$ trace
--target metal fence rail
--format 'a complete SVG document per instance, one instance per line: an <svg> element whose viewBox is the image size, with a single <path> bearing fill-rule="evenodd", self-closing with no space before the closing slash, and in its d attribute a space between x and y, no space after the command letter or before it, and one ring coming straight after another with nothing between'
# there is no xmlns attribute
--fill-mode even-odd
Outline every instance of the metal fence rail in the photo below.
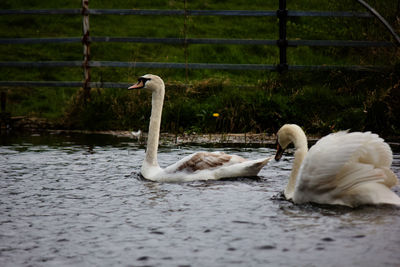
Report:
<svg viewBox="0 0 400 267"><path fill-rule="evenodd" d="M0 86L15 86L38 87L83 87L85 82L81 81L82 82L76 81L0 81ZM133 84L130 84L126 83L110 82L90 82L89 85L92 88L126 88Z"/></svg>
<svg viewBox="0 0 400 267"><path fill-rule="evenodd" d="M277 40L255 39L229 39L207 38L160 38L138 37L88 37L88 41L91 43L102 42L115 42L138 43L151 43L174 44L180 45L187 44L220 44L243 45L270 45L274 46L277 45ZM358 41L336 40L287 40L289 46L331 46L364 47L393 47L396 45L392 42L374 41ZM82 37L69 37L65 38L55 37L53 38L0 38L0 44L31 44L54 43L82 43Z"/></svg>
<svg viewBox="0 0 400 267"><path fill-rule="evenodd" d="M187 68L192 69L214 69L237 70L276 70L276 65L260 64L223 64L201 63L179 63L157 62L131 62L109 61L88 61L88 67L112 67L135 68L164 68L183 69ZM0 67L31 67L38 68L61 67L75 67L82 66L82 61L49 61L27 62L22 62L15 61L11 62L0 62Z"/></svg>
<svg viewBox="0 0 400 267"><path fill-rule="evenodd" d="M201 63L190 63L146 62L131 62L109 61L90 61L87 67L103 67L126 68L150 68L161 69L165 68L174 69L183 69L187 68L192 69L213 69L236 70L276 70L276 65L270 64L223 64ZM359 71L381 71L391 69L387 66L377 66L339 65L288 65L289 70L330 70L337 69ZM40 61L36 62L0 62L0 67L25 67L42 68L65 67L82 67L82 61ZM11 82L7 85L10 85L14 82Z"/></svg>
<svg viewBox="0 0 400 267"><path fill-rule="evenodd" d="M0 15L80 15L84 14L91 15L148 15L152 16L156 15L169 16L176 15L181 16L185 15L194 16L247 16L256 17L261 16L272 17L276 17L276 11L241 10L166 10L152 10L130 9L90 9L83 12L82 9L17 9L15 10L0 10ZM348 17L371 18L374 16L367 12L353 12L339 11L335 12L331 11L294 11L288 10L287 16L292 17L305 17L309 16L314 17Z"/></svg>
<svg viewBox="0 0 400 267"><path fill-rule="evenodd" d="M380 66L321 66L289 65L286 56L287 47L309 46L370 47L394 47L395 43L380 41L325 40L293 40L287 39L286 30L287 17L337 17L372 18L376 17L384 23L385 27L391 28L389 24L374 10L367 6L370 12L297 11L287 10L285 0L279 0L279 7L278 11L238 10L152 10L130 9L88 9L89 0L82 1L82 9L36 9L0 10L0 15L76 15L83 16L83 37L31 38L0 38L0 44L27 44L64 43L82 43L84 47L84 61L39 61L35 62L9 61L0 62L0 67L25 67L38 68L61 67L83 67L85 80L81 82L33 81L6 81L0 82L0 86L82 86L89 91L91 87L110 87L127 86L123 83L112 83L108 82L100 83L90 82L90 68L95 67L152 68L200 69L249 70L268 70L273 71L302 70L327 70L340 69L356 71L380 71L388 68ZM89 36L89 15L126 15L149 16L222 16L275 17L279 18L279 38L275 40L253 39L229 39L207 38L163 38L141 37L113 37ZM279 47L279 64L275 65L263 64L224 64L202 63L148 62L124 62L90 61L90 44L94 42L156 43L182 45L201 44L250 45L270 45ZM397 41L397 34L392 30L391 33ZM356 0L364 5L362 0Z"/></svg>
<svg viewBox="0 0 400 267"><path fill-rule="evenodd" d="M390 67L381 66L377 67L378 66L336 65L323 65L319 66L301 65L289 65L287 70L292 71L304 70L315 71L329 71L336 70L359 71L380 72L389 70ZM152 63L146 62L98 62L94 61L89 63L91 67L121 67L154 68L178 68L183 69L187 67L184 63L164 63L156 62ZM37 87L85 87L85 81L0 81L0 87L16 86ZM252 64L216 64L188 63L190 69L214 69L237 70L276 70L276 65ZM32 67L58 67L62 66L71 67L81 66L83 62L77 61L75 62L49 62L32 62ZM91 88L126 88L131 85L127 83L113 82L90 82L86 85Z"/></svg>

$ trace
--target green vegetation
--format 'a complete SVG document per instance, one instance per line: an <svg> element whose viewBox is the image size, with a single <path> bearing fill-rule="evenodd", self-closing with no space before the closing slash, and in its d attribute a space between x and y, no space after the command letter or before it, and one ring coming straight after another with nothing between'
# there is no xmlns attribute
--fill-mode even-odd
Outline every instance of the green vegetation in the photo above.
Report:
<svg viewBox="0 0 400 267"><path fill-rule="evenodd" d="M301 124L308 132L322 134L341 129L370 130L389 135L400 134L400 53L398 48L302 47L288 48L288 64L309 65L377 65L393 66L389 72L345 72L341 71L321 72L291 72L284 74L266 71L184 70L169 69L91 68L92 81L135 82L138 76L148 73L160 75L168 85L163 115L162 131L179 133L186 132L273 132L284 123L289 122ZM150 110L150 95L145 92L133 92L121 89L92 89L90 101L84 105L80 88L46 88L2 87L0 91L6 91L8 99L7 110L14 116L34 116L47 118L57 123L58 127L99 130L106 129L147 129ZM278 39L278 27L276 18L243 17L193 16L187 18L175 16L144 16L90 15L90 36L140 37ZM219 63L250 64L278 64L279 52L276 46L237 45L178 45L116 43L91 43L91 59L99 61ZM385 41L393 40L390 34L374 19L303 17L288 20L288 39L378 40ZM0 20L0 38L41 37L81 37L82 18L78 15L1 15ZM0 61L57 61L82 60L82 44L70 44L0 45ZM0 80L55 81L81 81L83 76L81 68L9 68L1 67ZM229 1L187 1L187 8L194 10L276 10L278 1L250 1L241 0ZM184 1L133 1L123 0L107 1L90 1L90 8L109 9L184 9ZM288 2L288 9L297 10L348 11L365 11L356 1L307 0ZM29 9L80 8L80 1L2 0L0 9ZM398 2L389 0L369 1L399 32L400 23ZM212 117L213 113L219 113L220 117Z"/></svg>

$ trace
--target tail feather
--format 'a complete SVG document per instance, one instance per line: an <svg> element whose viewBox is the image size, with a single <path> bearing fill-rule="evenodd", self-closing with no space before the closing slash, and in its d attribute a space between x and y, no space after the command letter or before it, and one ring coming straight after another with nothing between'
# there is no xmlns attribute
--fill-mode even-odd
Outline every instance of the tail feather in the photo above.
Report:
<svg viewBox="0 0 400 267"><path fill-rule="evenodd" d="M262 160L254 160L246 162L248 165L246 166L246 170L248 174L247 176L257 176L258 174L264 166L268 164L268 162L273 158L272 156Z"/></svg>
<svg viewBox="0 0 400 267"><path fill-rule="evenodd" d="M345 205L353 207L365 204L385 204L400 205L400 197L390 189L390 188L396 184L398 180L395 174L389 168L376 168L369 164L358 163L356 164L351 164L346 166L332 179L325 183L321 183L317 185L314 184L312 190L303 190L302 194L296 197L297 200L302 202L313 201L321 203L325 203ZM300 186L298 189L302 189Z"/></svg>
<svg viewBox="0 0 400 267"><path fill-rule="evenodd" d="M351 196L352 195L357 195L353 200L353 206L365 204L385 204L396 205L400 206L400 197L394 192L384 185L379 183L366 183L353 190L349 192Z"/></svg>
<svg viewBox="0 0 400 267"><path fill-rule="evenodd" d="M400 205L400 197L390 189L390 188L396 184L397 178L393 172L389 169L385 168L384 169L374 168L371 165L357 164L358 166L344 176L333 194L337 198L348 199L348 202L353 206L365 204L389 204Z"/></svg>
<svg viewBox="0 0 400 267"><path fill-rule="evenodd" d="M218 170L215 176L217 178L215 179L223 178L244 177L248 177L257 176L260 171L273 157L272 156L265 159L251 160L246 161L236 164L224 167Z"/></svg>

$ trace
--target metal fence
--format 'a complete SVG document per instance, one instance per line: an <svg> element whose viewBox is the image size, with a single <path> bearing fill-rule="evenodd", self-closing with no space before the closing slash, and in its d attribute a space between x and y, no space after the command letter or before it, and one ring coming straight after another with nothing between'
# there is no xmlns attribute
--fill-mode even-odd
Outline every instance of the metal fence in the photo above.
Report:
<svg viewBox="0 0 400 267"><path fill-rule="evenodd" d="M177 10L165 10L89 9L89 0L82 0L82 7L78 9L9 10L0 10L0 15L78 15L83 17L83 37L53 38L0 38L0 44L34 44L57 43L77 43L82 42L84 50L84 61L44 61L30 62L10 61L0 62L0 67L29 67L33 68L52 67L83 67L84 81L0 81L0 86L34 86L57 87L83 87L88 95L91 88L126 88L127 83L103 82L91 82L90 77L90 68L97 67L154 68L199 69L248 70L266 70L283 72L293 70L331 70L335 69L358 70L377 70L378 66L364 66L354 65L350 66L302 65L289 65L287 61L287 47L306 46L388 47L400 44L400 39L392 28L375 10L362 0L356 0L370 11L368 12L339 12L297 11L287 10L285 0L279 0L279 7L278 11L234 10ZM277 17L279 21L279 36L277 40L252 39L220 39L198 38L166 38L110 37L89 36L89 15L110 15L171 16L230 16ZM197 44L229 44L252 45L270 45L279 47L279 64L275 65L263 64L222 64L200 63L127 62L90 61L90 44L94 42L114 42L147 43L178 44L184 45ZM394 37L396 42L335 40L287 40L286 26L288 17L306 17L339 17L376 18L381 21Z"/></svg>

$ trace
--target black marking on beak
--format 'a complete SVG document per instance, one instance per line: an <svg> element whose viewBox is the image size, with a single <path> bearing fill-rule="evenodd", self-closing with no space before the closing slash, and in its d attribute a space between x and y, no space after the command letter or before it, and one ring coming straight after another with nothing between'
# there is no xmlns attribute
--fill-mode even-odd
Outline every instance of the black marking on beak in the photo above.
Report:
<svg viewBox="0 0 400 267"><path fill-rule="evenodd" d="M129 87L128 90L136 89L140 89L144 88L145 85L148 80L151 80L148 78L141 77L139 78L137 83Z"/></svg>
<svg viewBox="0 0 400 267"><path fill-rule="evenodd" d="M277 142L277 150L275 156L275 160L278 161L280 160L284 152L284 150L281 145L280 145L278 141Z"/></svg>

